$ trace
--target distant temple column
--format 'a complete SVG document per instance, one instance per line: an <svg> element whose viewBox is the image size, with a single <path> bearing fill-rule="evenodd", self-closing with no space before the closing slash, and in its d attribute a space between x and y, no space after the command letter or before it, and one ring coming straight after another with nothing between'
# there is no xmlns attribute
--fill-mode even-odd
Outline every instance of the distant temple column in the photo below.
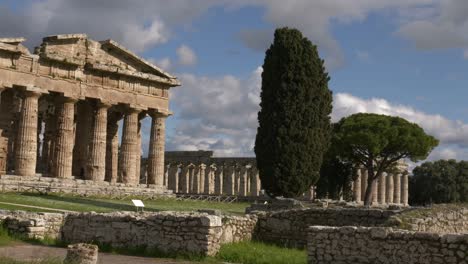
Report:
<svg viewBox="0 0 468 264"><path fill-rule="evenodd" d="M179 166L175 164L170 164L168 171L168 189L172 190L174 193L178 193L179 191L178 180Z"/></svg>
<svg viewBox="0 0 468 264"><path fill-rule="evenodd" d="M56 101L57 111L57 123L56 140L54 148L54 158L52 170L52 176L58 178L72 178L72 160L73 156L74 134L74 108L77 101L76 99L64 97L58 97Z"/></svg>
<svg viewBox="0 0 468 264"><path fill-rule="evenodd" d="M367 169L363 168L360 169L361 173L361 200L364 201L365 201L365 197L368 184L368 173Z"/></svg>
<svg viewBox="0 0 468 264"><path fill-rule="evenodd" d="M393 174L388 173L386 179L386 200L387 204L391 204L395 201L393 201L394 195L394 183L393 185L394 178Z"/></svg>
<svg viewBox="0 0 468 264"><path fill-rule="evenodd" d="M217 164L216 167L214 185L215 185L214 189L214 193L217 195L221 195L224 194L223 191L223 165L221 164Z"/></svg>
<svg viewBox="0 0 468 264"><path fill-rule="evenodd" d="M139 178L136 174L136 166L137 144L138 122L138 116L139 110L132 108L128 108L125 114L123 128L121 149L119 159L119 177L123 183L133 185L138 185Z"/></svg>
<svg viewBox="0 0 468 264"><path fill-rule="evenodd" d="M353 183L353 197L355 202L359 203L362 201L361 198L361 171L358 169L356 173L356 178Z"/></svg>
<svg viewBox="0 0 468 264"><path fill-rule="evenodd" d="M401 174L397 173L395 174L394 175L394 195L393 202L396 204L400 204L401 202Z"/></svg>
<svg viewBox="0 0 468 264"><path fill-rule="evenodd" d="M36 153L37 149L37 134L38 104L38 100L42 93L35 91L28 90L23 92L23 101L19 117L18 128L15 146L15 174L22 176L35 176L37 157Z"/></svg>
<svg viewBox="0 0 468 264"><path fill-rule="evenodd" d="M179 184L179 192L182 193L186 194L190 192L190 184L189 180L190 176L189 177L191 168L187 165L183 165L182 168L180 175Z"/></svg>
<svg viewBox="0 0 468 264"><path fill-rule="evenodd" d="M239 191L238 195L242 196L246 196L248 195L247 188L248 172L248 168L244 165L242 165L240 169L239 180Z"/></svg>
<svg viewBox="0 0 468 264"><path fill-rule="evenodd" d="M250 196L258 196L260 192L260 182L259 177L258 170L256 166L252 166L252 167L250 170L250 182L251 180L250 187Z"/></svg>
<svg viewBox="0 0 468 264"><path fill-rule="evenodd" d="M141 168L142 148L142 143L141 124L141 120L145 118L147 114L146 112L140 112L138 116L138 128L137 132L136 149L135 171L135 172L137 179L138 184L140 183L142 178L141 172ZM146 175L146 184L150 184L148 180ZM163 169L163 174L164 172L164 167ZM146 171L147 173L147 168Z"/></svg>
<svg viewBox="0 0 468 264"><path fill-rule="evenodd" d="M164 163L165 141L165 121L168 116L154 111L150 111L149 113L152 119L151 126L150 139L148 157L148 184L154 184L158 186L163 186L164 172Z"/></svg>
<svg viewBox="0 0 468 264"><path fill-rule="evenodd" d="M204 194L212 194L214 193L214 189L215 177L216 168L213 164L211 165L206 167L204 183Z"/></svg>
<svg viewBox="0 0 468 264"><path fill-rule="evenodd" d="M372 204L374 205L378 203L378 189L379 179L377 179L373 181L372 186Z"/></svg>
<svg viewBox="0 0 468 264"><path fill-rule="evenodd" d="M223 193L225 193L227 195L235 195L234 188L234 183L236 171L235 164L225 164L224 169L224 173Z"/></svg>
<svg viewBox="0 0 468 264"><path fill-rule="evenodd" d="M45 125L43 143L42 151L41 160L43 164L43 173L49 174L51 170L52 166L52 162L54 154L54 148L55 138L57 123L56 108L54 104L50 103L45 120Z"/></svg>
<svg viewBox="0 0 468 264"><path fill-rule="evenodd" d="M384 172L380 174L378 184L378 203L381 204L385 204L386 202L386 173Z"/></svg>
<svg viewBox="0 0 468 264"><path fill-rule="evenodd" d="M108 109L112 106L106 103L98 102L95 107L93 114L94 118L93 123L91 129L91 135L89 143L89 151L86 168L85 179L89 180L98 181L104 181L105 177L106 169L106 149L107 129L107 125Z"/></svg>
<svg viewBox="0 0 468 264"><path fill-rule="evenodd" d="M119 126L118 122L123 117L122 113L118 112L112 112L108 114L108 118L106 138L106 173L105 180L109 182L113 183L117 182L118 178L119 149L118 130Z"/></svg>
<svg viewBox="0 0 468 264"><path fill-rule="evenodd" d="M403 173L401 181L401 203L402 205L407 206L408 204L408 173L406 172L404 173Z"/></svg>
<svg viewBox="0 0 468 264"><path fill-rule="evenodd" d="M86 170L86 163L88 159L88 150L90 137L90 133L92 126L93 110L91 106L87 100L80 100L76 105L77 112L76 117L76 129L75 142L73 152L73 160L72 173L76 178L84 179L85 174ZM46 133L47 131L47 122L46 124Z"/></svg>
<svg viewBox="0 0 468 264"><path fill-rule="evenodd" d="M205 185L206 167L208 167L204 164L200 164L200 165L198 168L198 194L204 194L205 192Z"/></svg>

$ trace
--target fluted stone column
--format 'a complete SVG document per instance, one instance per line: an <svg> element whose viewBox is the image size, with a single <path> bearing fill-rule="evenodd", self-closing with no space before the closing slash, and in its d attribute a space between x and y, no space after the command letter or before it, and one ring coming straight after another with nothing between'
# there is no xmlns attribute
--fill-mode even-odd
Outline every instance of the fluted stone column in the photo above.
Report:
<svg viewBox="0 0 468 264"><path fill-rule="evenodd" d="M363 168L360 169L361 173L361 200L364 201L365 201L365 195L367 190L368 182L368 173L367 169Z"/></svg>
<svg viewBox="0 0 468 264"><path fill-rule="evenodd" d="M59 97L56 102L57 108L57 124L56 139L54 149L54 158L52 170L52 176L58 178L72 178L72 162L73 156L74 134L74 106L77 100L75 99L63 97Z"/></svg>
<svg viewBox="0 0 468 264"><path fill-rule="evenodd" d="M198 174L198 194L203 194L205 191L205 183L206 165L204 164L200 164Z"/></svg>
<svg viewBox="0 0 468 264"><path fill-rule="evenodd" d="M394 192L394 183L393 185L394 178L393 174L388 173L386 179L386 200L387 204L393 204Z"/></svg>
<svg viewBox="0 0 468 264"><path fill-rule="evenodd" d="M144 173L142 176L141 166L142 167L141 163L142 153L142 143L141 124L141 120L145 118L146 116L146 112L140 112L138 116L138 128L137 132L136 149L135 171L135 173L139 184L141 181L142 177L144 177ZM148 177L146 175L146 184L150 184L148 181ZM163 174L164 172L164 167L163 169Z"/></svg>
<svg viewBox="0 0 468 264"><path fill-rule="evenodd" d="M93 114L94 115L89 144L89 153L86 166L86 170L85 179L89 180L98 181L104 181L105 177L106 169L106 150L107 128L107 122L108 110L111 106L110 104L99 102L95 107Z"/></svg>
<svg viewBox="0 0 468 264"><path fill-rule="evenodd" d="M234 195L239 195L240 193L240 186L241 170L241 166L236 166L235 172L234 183Z"/></svg>
<svg viewBox="0 0 468 264"><path fill-rule="evenodd" d="M247 172L248 174L248 168L244 165L242 165L240 169L239 180L239 191L238 195L242 196L246 196L248 195L247 188L247 181L248 177Z"/></svg>
<svg viewBox="0 0 468 264"><path fill-rule="evenodd" d="M224 184L223 177L223 172L224 168L223 165L219 164L217 164L217 166L215 174L215 183L214 192L216 195L220 195L224 194L223 189L223 182Z"/></svg>
<svg viewBox="0 0 468 264"><path fill-rule="evenodd" d="M395 174L394 175L394 195L393 202L396 204L400 204L401 202L401 174L397 173Z"/></svg>
<svg viewBox="0 0 468 264"><path fill-rule="evenodd" d="M56 131L57 121L57 117L55 111L55 107L53 103L49 104L49 109L45 121L45 126L43 142L42 155L41 154L42 159L41 160L43 164L43 172L50 174L52 166L52 162L54 155L54 146Z"/></svg>
<svg viewBox="0 0 468 264"><path fill-rule="evenodd" d="M159 186L163 185L164 162L165 142L165 121L168 116L154 111L150 111L150 115L152 119L151 127L149 148L148 159L148 182Z"/></svg>
<svg viewBox="0 0 468 264"><path fill-rule="evenodd" d="M178 193L179 192L178 179L179 167L175 164L170 164L168 171L168 189L172 190L174 193Z"/></svg>
<svg viewBox="0 0 468 264"><path fill-rule="evenodd" d="M372 204L374 205L378 203L378 189L379 179L375 180L374 179L372 186Z"/></svg>
<svg viewBox="0 0 468 264"><path fill-rule="evenodd" d="M258 170L256 166L252 166L252 167L250 170L250 182L251 180L250 187L250 196L255 196L253 197L259 196L260 188L260 184Z"/></svg>
<svg viewBox="0 0 468 264"><path fill-rule="evenodd" d="M72 174L76 177L81 179L85 178L87 162L88 158L88 150L89 146L90 134L92 128L93 118L93 110L91 106L87 100L81 100L76 105L76 129L75 142L73 152L73 159Z"/></svg>
<svg viewBox="0 0 468 264"><path fill-rule="evenodd" d="M359 203L362 201L361 198L361 171L358 169L356 173L356 178L353 183L353 198L355 202Z"/></svg>
<svg viewBox="0 0 468 264"><path fill-rule="evenodd" d="M214 194L215 192L215 180L217 168L216 167L213 163L212 165L208 166L206 170L205 179L205 194Z"/></svg>
<svg viewBox="0 0 468 264"><path fill-rule="evenodd" d="M385 204L386 202L386 173L382 173L379 177L378 186L378 200L379 204Z"/></svg>
<svg viewBox="0 0 468 264"><path fill-rule="evenodd" d="M37 149L37 134L38 104L38 100L41 94L36 91L24 91L24 96L19 118L17 136L15 146L15 174L22 176L34 176L36 167L37 157L36 153Z"/></svg>
<svg viewBox="0 0 468 264"><path fill-rule="evenodd" d="M235 175L236 173L235 169L235 165L231 164L225 164L224 169L224 174L223 193L227 195L235 195L234 186Z"/></svg>
<svg viewBox="0 0 468 264"><path fill-rule="evenodd" d="M107 131L106 140L106 173L105 180L109 182L113 183L117 182L118 178L119 149L118 130L119 126L118 122L122 117L122 113L118 112L110 112L108 115Z"/></svg>
<svg viewBox="0 0 468 264"><path fill-rule="evenodd" d="M405 206L409 205L408 204L408 173L403 173L401 180L401 204L403 204Z"/></svg>
<svg viewBox="0 0 468 264"><path fill-rule="evenodd" d="M134 186L138 185L139 178L136 174L137 143L138 123L138 116L139 110L131 108L129 108L125 114L123 127L122 138L121 150L119 158L119 177L123 183L128 184Z"/></svg>

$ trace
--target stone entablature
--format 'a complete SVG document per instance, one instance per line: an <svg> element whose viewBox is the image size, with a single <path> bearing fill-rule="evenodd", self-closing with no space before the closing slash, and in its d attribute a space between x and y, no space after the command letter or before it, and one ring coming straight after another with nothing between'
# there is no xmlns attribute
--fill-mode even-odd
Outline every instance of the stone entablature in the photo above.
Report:
<svg viewBox="0 0 468 264"><path fill-rule="evenodd" d="M33 177L38 173L49 177L63 179L81 179L99 182L122 183L135 186L139 184L141 143L141 120L147 116L152 117L151 136L149 144L149 178L148 185L163 187L164 160L165 120L170 115L169 106L169 89L180 85L179 80L136 55L112 40L100 41L91 40L84 33L52 36L44 38L42 43L32 54L22 44L24 38L0 38L0 175L9 174ZM122 140L120 152L117 132L120 119L123 119Z"/></svg>
<svg viewBox="0 0 468 264"><path fill-rule="evenodd" d="M411 264L430 263L455 264L468 263L468 234L441 234L400 230L396 230L391 228L377 227L359 227L349 226L341 227L319 226L313 226L308 229L308 263L319 264L353 263L360 264L369 263L384 264L397 264L404 263Z"/></svg>

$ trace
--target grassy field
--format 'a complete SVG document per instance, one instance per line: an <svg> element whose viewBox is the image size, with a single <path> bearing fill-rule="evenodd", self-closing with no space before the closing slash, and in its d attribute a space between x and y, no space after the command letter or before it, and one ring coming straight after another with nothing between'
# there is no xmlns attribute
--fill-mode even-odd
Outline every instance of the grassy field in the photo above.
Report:
<svg viewBox="0 0 468 264"><path fill-rule="evenodd" d="M130 211L136 210L131 201L132 198L127 198L122 200L99 197L83 197L68 195L51 194L47 195L28 193L0 193L0 202L6 202L32 206L36 206L82 212L94 211L95 212ZM187 200L179 201L173 198L162 198L153 200L145 200L145 211L185 211L203 209L217 209L229 214L243 214L249 203L232 203L212 202ZM44 210L10 205L0 204L0 209L36 211L46 211Z"/></svg>

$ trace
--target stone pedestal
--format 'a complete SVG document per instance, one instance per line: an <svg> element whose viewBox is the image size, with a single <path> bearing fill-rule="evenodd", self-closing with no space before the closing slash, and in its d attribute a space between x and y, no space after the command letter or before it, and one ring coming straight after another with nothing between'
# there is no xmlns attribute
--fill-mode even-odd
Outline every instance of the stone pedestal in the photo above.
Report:
<svg viewBox="0 0 468 264"><path fill-rule="evenodd" d="M35 176L37 157L36 153L37 149L37 136L38 104L38 100L41 94L36 91L23 91L23 102L21 108L18 125L15 147L15 174L22 176Z"/></svg>
<svg viewBox="0 0 468 264"><path fill-rule="evenodd" d="M138 114L140 111L136 109L128 109L126 114L125 114L123 127L122 138L121 150L119 160L119 177L123 183L131 185L137 185L139 178L136 174L136 168L137 144L138 122Z"/></svg>
<svg viewBox="0 0 468 264"><path fill-rule="evenodd" d="M353 198L355 202L359 203L362 201L361 198L361 171L358 169L356 173L356 178L353 183Z"/></svg>
<svg viewBox="0 0 468 264"><path fill-rule="evenodd" d="M60 178L72 178L72 161L73 155L74 133L74 106L77 100L75 99L63 97L59 97L56 102L57 110L57 123L56 140L54 146L54 157L53 166L51 172L53 177Z"/></svg>
<svg viewBox="0 0 468 264"><path fill-rule="evenodd" d="M89 153L87 161L86 168L85 179L89 180L98 181L104 181L105 177L106 169L106 150L107 128L107 113L108 109L111 105L100 102L95 105L93 113L94 117L89 144Z"/></svg>
<svg viewBox="0 0 468 264"><path fill-rule="evenodd" d="M165 121L168 116L161 113L153 112L149 112L152 119L151 127L149 148L148 157L148 183L154 184L158 186L163 186L164 168L164 162L165 140Z"/></svg>
<svg viewBox="0 0 468 264"><path fill-rule="evenodd" d="M97 264L98 258L98 246L89 244L79 243L81 244L73 244L68 246L67 253L66 257L64 261L64 264Z"/></svg>

